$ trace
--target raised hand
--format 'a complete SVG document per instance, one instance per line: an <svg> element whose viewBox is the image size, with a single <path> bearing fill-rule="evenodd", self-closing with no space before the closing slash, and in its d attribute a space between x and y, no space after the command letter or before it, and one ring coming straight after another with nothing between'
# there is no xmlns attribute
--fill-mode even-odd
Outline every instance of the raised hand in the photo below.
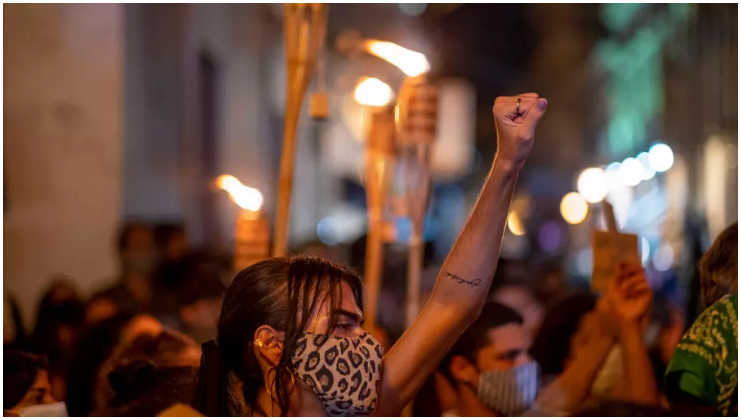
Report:
<svg viewBox="0 0 741 420"><path fill-rule="evenodd" d="M496 158L498 162L510 165L517 169L521 168L531 151L536 127L539 121L546 111L548 103L546 99L540 97L535 93L527 93L512 97L497 97L493 109L493 113L497 129L498 147ZM519 111L517 104L520 98Z"/></svg>
<svg viewBox="0 0 741 420"><path fill-rule="evenodd" d="M621 264L618 271L618 276L614 281L609 284L606 296L609 302L612 311L621 324L638 324L649 310L652 300L652 292L646 280L644 272L641 266L636 264Z"/></svg>

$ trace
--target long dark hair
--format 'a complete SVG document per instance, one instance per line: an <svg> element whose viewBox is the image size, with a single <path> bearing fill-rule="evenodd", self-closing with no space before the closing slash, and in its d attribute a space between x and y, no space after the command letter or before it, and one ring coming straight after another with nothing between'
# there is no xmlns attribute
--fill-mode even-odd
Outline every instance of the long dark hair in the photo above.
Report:
<svg viewBox="0 0 741 420"><path fill-rule="evenodd" d="M238 273L226 293L219 321L217 341L204 344L201 365L198 376L193 405L207 416L229 416L229 374L233 372L242 384L242 396L247 409L253 413L265 414L259 405L258 397L261 387L274 387L282 416L288 412L288 394L285 388L286 378L284 374L291 365L291 357L298 339L306 327L312 311L327 298L330 306L330 316L327 335L337 326L339 316L336 311L342 306L342 282L348 283L357 304L362 310L362 287L360 277L352 270L318 257L297 256L285 258L274 258L257 263ZM281 359L276 366L275 384L265 384L260 366L254 352L253 340L255 332L262 325L269 325L285 334Z"/></svg>

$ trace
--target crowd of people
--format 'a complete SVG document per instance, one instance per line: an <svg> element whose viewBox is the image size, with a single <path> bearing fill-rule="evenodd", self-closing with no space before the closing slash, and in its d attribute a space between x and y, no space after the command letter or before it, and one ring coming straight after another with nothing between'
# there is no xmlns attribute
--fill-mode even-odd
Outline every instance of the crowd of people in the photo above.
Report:
<svg viewBox="0 0 741 420"><path fill-rule="evenodd" d="M116 247L120 261L120 275L106 288L83 300L68 278L55 278L39 304L34 331L26 335L11 295L4 298L15 322L4 336L4 414L11 416L146 416L191 415L224 416L397 416L407 412L417 416L567 416L737 415L737 292L737 223L725 229L698 263L705 309L687 330L680 311L651 290L642 266L616 261L616 275L603 294L567 290L559 277L546 272L548 287L536 290L513 280L509 270L498 266L501 241L517 177L533 145L537 123L547 110L547 101L534 93L497 99L493 112L497 127L497 155L472 214L442 266L433 289L414 323L395 341L376 326L364 329L363 284L355 270L317 256L302 255L264 260L231 276L229 262L217 256L189 251L183 227L129 223L121 230Z"/></svg>

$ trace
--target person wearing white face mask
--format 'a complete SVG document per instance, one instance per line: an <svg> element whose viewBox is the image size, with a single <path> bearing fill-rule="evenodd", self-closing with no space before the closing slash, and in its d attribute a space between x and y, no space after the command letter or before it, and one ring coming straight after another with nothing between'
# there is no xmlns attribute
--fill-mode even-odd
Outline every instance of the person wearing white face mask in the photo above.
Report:
<svg viewBox="0 0 741 420"><path fill-rule="evenodd" d="M514 416L523 414L532 407L537 397L540 385L539 366L528 354L531 343L530 334L523 324L523 318L513 310L499 303L491 302L486 304L479 319L466 330L454 345L440 365L440 371L456 390L457 402L455 410L443 413L443 416Z"/></svg>
<svg viewBox="0 0 741 420"><path fill-rule="evenodd" d="M57 402L51 394L51 385L49 381L49 367L45 357L19 351L5 351L3 355L3 416L40 417L67 417L65 402Z"/></svg>
<svg viewBox="0 0 741 420"><path fill-rule="evenodd" d="M567 414L581 408L588 397L609 392L609 396L648 405L658 402L649 358L643 340L641 321L651 304L651 292L640 267L621 267L620 276L611 284L607 293L599 302L596 309L583 318L580 330L571 340L572 354L565 367L558 377L540 390L540 367L529 355L530 342L521 317L508 308L494 303L487 304L482 315L458 340L439 368L457 390L457 410L443 415L480 416L534 416ZM620 351L610 353L617 339L620 344Z"/></svg>

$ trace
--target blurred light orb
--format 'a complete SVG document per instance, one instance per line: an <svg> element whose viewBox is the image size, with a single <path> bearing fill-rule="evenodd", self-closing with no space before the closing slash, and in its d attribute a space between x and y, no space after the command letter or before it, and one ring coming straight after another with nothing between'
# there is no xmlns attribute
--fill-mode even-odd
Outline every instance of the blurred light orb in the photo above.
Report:
<svg viewBox="0 0 741 420"><path fill-rule="evenodd" d="M641 242L640 243L641 258L641 261L644 266L646 265L649 259L650 253L650 245L648 239L642 236L640 238Z"/></svg>
<svg viewBox="0 0 741 420"><path fill-rule="evenodd" d="M596 203L604 199L608 191L608 180L605 172L602 168L593 167L582 171L577 180L577 190L588 203Z"/></svg>
<svg viewBox="0 0 741 420"><path fill-rule="evenodd" d="M541 248L548 253L553 254L557 254L562 248L564 244L566 235L561 224L553 221L550 221L543 224L544 225L540 228L538 240Z"/></svg>
<svg viewBox="0 0 741 420"><path fill-rule="evenodd" d="M317 235L321 241L325 244L330 245L334 245L339 242L338 237L338 229L341 229L337 225L337 221L332 217L325 217L318 223L317 228Z"/></svg>
<svg viewBox="0 0 741 420"><path fill-rule="evenodd" d="M637 159L641 164L643 168L642 177L642 181L647 181L651 179L655 176L656 172L649 164L649 154L646 152L641 152L637 157Z"/></svg>
<svg viewBox="0 0 741 420"><path fill-rule="evenodd" d="M608 191L614 193L619 191L625 188L626 186L622 180L619 172L620 164L619 162L611 162L605 169L605 174L607 181L608 187Z"/></svg>
<svg viewBox="0 0 741 420"><path fill-rule="evenodd" d="M418 16L422 14L428 7L427 3L400 3L398 6L401 11L405 14L412 16Z"/></svg>
<svg viewBox="0 0 741 420"><path fill-rule="evenodd" d="M517 211L511 210L508 217L507 221L507 225L511 233L516 236L521 236L525 234L525 230L521 219Z"/></svg>
<svg viewBox="0 0 741 420"><path fill-rule="evenodd" d="M563 197L560 204L560 210L564 220L570 224L577 224L582 222L586 217L588 213L588 205L584 198L578 193L574 192L570 192Z"/></svg>
<svg viewBox="0 0 741 420"><path fill-rule="evenodd" d="M363 105L372 106L386 106L391 102L394 96L394 93L390 86L377 78L364 78L356 87L354 93L354 97L357 102Z"/></svg>
<svg viewBox="0 0 741 420"><path fill-rule="evenodd" d="M619 174L623 183L627 186L632 187L638 185L642 181L643 173L643 167L639 161L633 157L629 157L623 161L620 165L619 170Z"/></svg>
<svg viewBox="0 0 741 420"><path fill-rule="evenodd" d="M654 254L653 259L653 264L657 271L667 271L673 266L674 262L674 254L673 250L671 246L666 244L658 248Z"/></svg>
<svg viewBox="0 0 741 420"><path fill-rule="evenodd" d="M650 148L648 154L648 161L650 166L657 172L664 172L671 168L674 162L674 155L672 149L667 145L663 143L657 143Z"/></svg>

